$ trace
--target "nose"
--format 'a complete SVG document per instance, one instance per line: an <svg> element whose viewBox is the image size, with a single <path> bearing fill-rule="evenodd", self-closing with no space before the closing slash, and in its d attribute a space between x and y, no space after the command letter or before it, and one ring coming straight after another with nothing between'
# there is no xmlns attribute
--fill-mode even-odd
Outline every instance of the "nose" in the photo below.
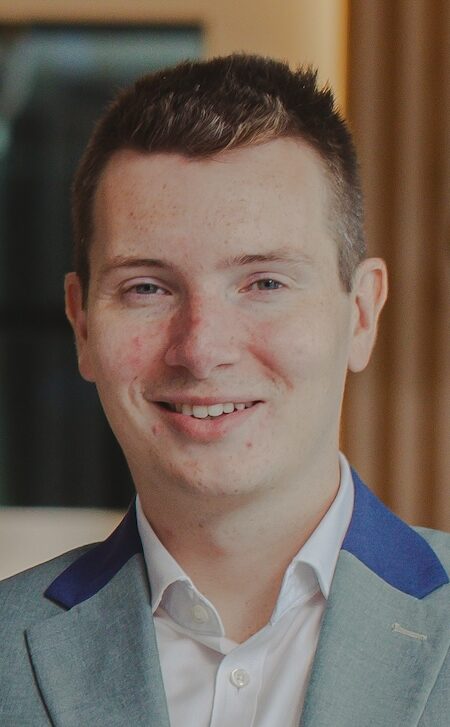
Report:
<svg viewBox="0 0 450 727"><path fill-rule="evenodd" d="M207 299L197 300L187 305L183 311L178 314L173 322L171 341L165 355L165 364L174 367L182 367L189 371L192 376L198 380L208 379L213 371L218 367L236 364L240 358L240 353L238 343L238 324L229 310L219 301L208 297Z"/></svg>

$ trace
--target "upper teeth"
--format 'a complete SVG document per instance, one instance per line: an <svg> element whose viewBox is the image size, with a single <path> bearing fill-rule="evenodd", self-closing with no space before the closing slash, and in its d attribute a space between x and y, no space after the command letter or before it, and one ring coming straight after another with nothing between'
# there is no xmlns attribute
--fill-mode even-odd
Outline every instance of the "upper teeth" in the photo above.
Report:
<svg viewBox="0 0 450 727"><path fill-rule="evenodd" d="M235 409L240 411L251 406L253 402L243 403L238 403L229 402L225 403L220 403L208 406L184 404L175 404L175 410L180 413L198 418L215 417L225 414L232 413Z"/></svg>

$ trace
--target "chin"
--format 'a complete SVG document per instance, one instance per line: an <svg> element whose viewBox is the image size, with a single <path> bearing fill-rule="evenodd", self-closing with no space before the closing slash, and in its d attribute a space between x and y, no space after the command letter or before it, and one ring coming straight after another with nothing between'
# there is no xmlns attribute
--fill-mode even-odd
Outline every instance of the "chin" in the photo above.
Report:
<svg viewBox="0 0 450 727"><path fill-rule="evenodd" d="M185 463L181 466L176 468L171 466L170 472L166 472L167 481L183 492L191 497L217 498L221 501L225 498L235 498L252 495L254 491L263 487L263 482L257 482L257 473L251 468L244 468L237 462L231 463L228 456L228 467L225 460L223 467L216 457L210 467L205 463L198 460Z"/></svg>

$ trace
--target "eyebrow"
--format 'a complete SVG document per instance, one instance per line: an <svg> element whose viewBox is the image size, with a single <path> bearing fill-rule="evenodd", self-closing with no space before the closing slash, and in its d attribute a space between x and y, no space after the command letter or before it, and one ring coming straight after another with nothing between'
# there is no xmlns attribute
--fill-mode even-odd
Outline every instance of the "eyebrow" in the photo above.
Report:
<svg viewBox="0 0 450 727"><path fill-rule="evenodd" d="M167 261L161 259L151 258L142 258L130 256L123 256L119 255L114 257L103 265L100 269L99 273L102 278L109 273L123 268L142 267L152 267L174 271L175 267Z"/></svg>
<svg viewBox="0 0 450 727"><path fill-rule="evenodd" d="M275 250L264 253L247 253L225 258L217 267L221 270L236 267L241 267L256 263L276 262L287 263L294 266L301 266L310 265L314 262L311 257L304 253L294 252L285 248L280 248ZM156 268L176 272L176 267L167 260L155 258L144 258L118 255L113 258L100 268L100 276L104 276L113 271L124 268L141 267Z"/></svg>
<svg viewBox="0 0 450 727"><path fill-rule="evenodd" d="M227 258L220 264L219 268L226 268L242 266L254 263L276 262L287 263L294 265L309 265L313 262L311 257L304 253L296 253L286 248L281 248L261 254L243 254Z"/></svg>

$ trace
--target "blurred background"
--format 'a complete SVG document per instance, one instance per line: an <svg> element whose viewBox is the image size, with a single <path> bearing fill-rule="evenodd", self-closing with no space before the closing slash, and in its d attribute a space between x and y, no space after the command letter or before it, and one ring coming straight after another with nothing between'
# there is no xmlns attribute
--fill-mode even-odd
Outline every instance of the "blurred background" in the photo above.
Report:
<svg viewBox="0 0 450 727"><path fill-rule="evenodd" d="M341 446L363 477L391 509L410 522L450 530L449 476L450 472L450 196L450 2L441 0L154 0L0 0L0 577L76 545L105 535L130 501L133 490L124 459L106 423L93 386L82 381L77 372L72 335L63 313L63 276L71 267L69 188L74 169L95 120L116 90L143 73L189 58L209 57L234 51L249 51L318 67L320 80L333 86L340 107L350 120L359 151L366 197L367 233L370 254L385 257L390 273L390 298L382 319L376 351L367 371L349 379Z"/></svg>

